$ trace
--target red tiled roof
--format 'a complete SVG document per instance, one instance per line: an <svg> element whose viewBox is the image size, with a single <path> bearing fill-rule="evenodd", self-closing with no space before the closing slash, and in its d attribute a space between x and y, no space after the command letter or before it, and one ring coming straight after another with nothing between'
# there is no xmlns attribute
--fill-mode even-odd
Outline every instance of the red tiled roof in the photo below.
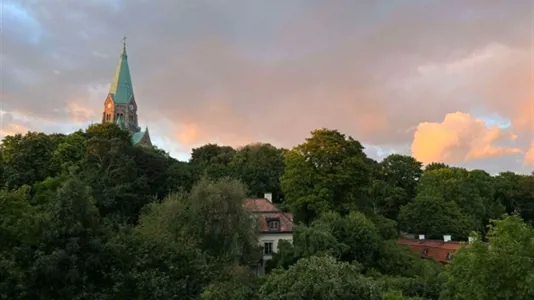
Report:
<svg viewBox="0 0 534 300"><path fill-rule="evenodd" d="M250 210L259 217L260 227L260 232L271 232L268 227L267 220L271 218L279 218L280 222L280 232L285 233L292 232L293 228L293 218L291 213L283 212L267 199L260 198L256 199L246 199L244 204L245 208Z"/></svg>
<svg viewBox="0 0 534 300"><path fill-rule="evenodd" d="M409 246L412 252L420 254L422 258L431 258L435 260L444 264L446 264L450 261L446 257L450 254L448 253L452 254L460 248L465 243L453 241L445 242L441 240L419 240L400 238L402 239L397 240L398 244ZM426 254L423 253L426 248L427 250Z"/></svg>

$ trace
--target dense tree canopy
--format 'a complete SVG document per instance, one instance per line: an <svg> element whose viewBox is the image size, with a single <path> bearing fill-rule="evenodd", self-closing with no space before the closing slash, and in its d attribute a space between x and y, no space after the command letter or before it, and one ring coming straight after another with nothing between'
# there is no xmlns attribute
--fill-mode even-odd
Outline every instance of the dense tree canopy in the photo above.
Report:
<svg viewBox="0 0 534 300"><path fill-rule="evenodd" d="M357 210L366 197L368 185L371 179L371 167L363 150L363 146L357 141L338 132L325 129L312 131L312 136L303 143L287 152L285 158L286 167L281 182L286 204L294 214L295 220L309 223L324 212L335 211L345 214L352 210Z"/></svg>
<svg viewBox="0 0 534 300"><path fill-rule="evenodd" d="M317 129L301 144L288 150L264 143L249 144L239 148L210 144L193 149L190 161L177 161L161 149L134 146L128 133L111 124L98 124L68 135L30 132L4 138L0 147L0 299L212 299L383 299L387 300L460 299L532 299L534 295L534 248L534 176L506 172L493 176L481 170L467 170L437 162L424 166L412 157L395 153L378 162L368 157L359 141L336 130ZM270 192L277 207L292 213L295 221L292 242L281 240L267 267L267 275L259 278L253 270L263 262L255 216L243 206L244 199L261 197ZM424 234L429 238L441 239L443 235L452 235L453 240L466 241L469 235L476 234L477 240L455 253L446 268L431 259L423 259L396 241L407 233Z"/></svg>
<svg viewBox="0 0 534 300"><path fill-rule="evenodd" d="M444 274L447 280L444 286L441 299L445 300L452 299L475 299L479 300L492 299L534 299L534 231L530 225L524 223L518 215L512 215L492 222L488 235L489 244L485 244L479 239L469 246L456 253L454 259Z"/></svg>

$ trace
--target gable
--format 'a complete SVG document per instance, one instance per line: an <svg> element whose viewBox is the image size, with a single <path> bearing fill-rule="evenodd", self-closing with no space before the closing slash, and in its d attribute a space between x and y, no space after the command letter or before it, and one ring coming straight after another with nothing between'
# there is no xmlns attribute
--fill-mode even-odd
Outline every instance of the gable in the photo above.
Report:
<svg viewBox="0 0 534 300"><path fill-rule="evenodd" d="M150 146L152 145L150 137L148 131L140 131L132 133L132 141L134 145L145 145Z"/></svg>
<svg viewBox="0 0 534 300"><path fill-rule="evenodd" d="M273 203L266 199L260 199L246 199L244 202L244 207L252 212L258 219L260 230L260 232L265 233L291 233L293 230L293 218L291 213L284 212L277 208ZM279 221L279 230L274 231L269 228L269 221Z"/></svg>

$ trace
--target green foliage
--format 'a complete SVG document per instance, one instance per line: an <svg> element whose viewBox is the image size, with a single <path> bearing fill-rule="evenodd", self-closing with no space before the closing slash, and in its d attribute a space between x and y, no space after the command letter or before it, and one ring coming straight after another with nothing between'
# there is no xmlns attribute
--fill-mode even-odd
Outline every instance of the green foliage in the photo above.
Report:
<svg viewBox="0 0 534 300"><path fill-rule="evenodd" d="M214 144L208 144L201 147L193 149L191 156L190 163L193 168L194 176L196 180L204 177L212 179L218 179L230 176L233 174L229 165L235 154L235 150L228 146L221 146Z"/></svg>
<svg viewBox="0 0 534 300"><path fill-rule="evenodd" d="M108 286L103 275L109 266L105 259L104 245L106 238L106 232L100 223L100 216L87 187L78 178L70 178L58 190L54 198L43 206L40 221L40 233L38 241L32 246L36 248L35 254L28 263L30 272L21 282L26 286L25 293L29 299L81 299L85 295L100 296L101 291Z"/></svg>
<svg viewBox="0 0 534 300"><path fill-rule="evenodd" d="M375 300L382 299L380 291L377 285L370 279L363 277L356 266L343 262L338 262L334 258L327 256L318 257L314 256L313 257L301 259L287 270L277 269L269 276L261 288L260 293L265 300L276 299L290 299L294 300L305 299L341 300L346 299L356 299Z"/></svg>
<svg viewBox="0 0 534 300"><path fill-rule="evenodd" d="M504 172L495 177L494 181L495 191L496 205L503 205L507 213L511 214L514 213L518 213L527 222L532 223L534 220L534 201L531 200L534 198L534 175L520 175L510 172Z"/></svg>
<svg viewBox="0 0 534 300"><path fill-rule="evenodd" d="M455 202L451 201L446 201L442 198L438 197L424 196L418 196L414 201L408 204L401 209L399 217L399 221L402 229L406 231L426 235L430 238L440 239L445 234L449 234L458 239L466 239L473 226L471 220L463 214L461 210Z"/></svg>
<svg viewBox="0 0 534 300"><path fill-rule="evenodd" d="M371 179L371 167L363 150L363 146L357 141L334 130L320 129L312 132L312 136L306 139L306 142L288 151L285 156L285 170L281 180L282 190L285 196L285 203L292 211L297 222L303 222L308 225L321 214L330 211L335 211L344 214L358 208L366 197L368 185Z"/></svg>
<svg viewBox="0 0 534 300"><path fill-rule="evenodd" d="M488 235L489 244L485 244L479 239L469 246L456 253L452 262L443 275L447 280L440 299L474 299L478 300L489 299L532 299L534 295L534 230L517 215L506 216L501 220L492 221Z"/></svg>
<svg viewBox="0 0 534 300"><path fill-rule="evenodd" d="M43 133L38 133L30 132L23 136L19 134L12 136L8 136L3 139L0 151L2 156L4 184L10 189L14 189L20 187L25 184L32 184L35 182L41 181L50 176L54 176L58 171L57 166L51 163L53 154L57 141L52 136L48 136Z"/></svg>
<svg viewBox="0 0 534 300"><path fill-rule="evenodd" d="M85 135L82 131L78 131L74 133L63 138L56 148L53 154L52 160L55 164L59 166L60 170L64 173L68 172L70 168L77 166L84 156L85 152L86 139Z"/></svg>
<svg viewBox="0 0 534 300"><path fill-rule="evenodd" d="M410 202L416 195L416 191L422 172L422 164L412 157L398 154L392 154L384 159L380 164L380 177L383 184L377 186L380 188L378 192L375 185L374 193L382 193L381 213L385 216L396 221L401 206Z"/></svg>
<svg viewBox="0 0 534 300"><path fill-rule="evenodd" d="M284 150L275 147L269 144L262 144L258 143L249 145L237 150L229 165L233 172L233 176L243 182L249 188L249 195L253 197L263 197L263 193L273 193L273 201L278 201L281 195L280 178L284 171Z"/></svg>
<svg viewBox="0 0 534 300"><path fill-rule="evenodd" d="M131 230L125 227L106 245L116 266L109 275L109 280L114 283L109 293L109 299L195 299L201 291L203 286L209 282L209 274L206 259L194 244L187 243L182 240L165 239L158 235L154 236L145 234L142 230Z"/></svg>
<svg viewBox="0 0 534 300"><path fill-rule="evenodd" d="M0 244L0 249L8 250L30 240L32 237L32 230L34 229L35 223L31 217L34 212L34 208L30 204L29 197L29 191L28 187L23 187L13 192L7 192L4 190L0 191L0 240L2 241Z"/></svg>
<svg viewBox="0 0 534 300"><path fill-rule="evenodd" d="M388 291L384 293L383 298L385 300L423 300L422 298L418 297L410 297L404 296L403 292L398 290L388 290Z"/></svg>
<svg viewBox="0 0 534 300"><path fill-rule="evenodd" d="M223 272L224 277L209 285L202 293L200 299L203 300L224 300L228 299L243 300L253 300L260 299L258 291L261 283L259 278L252 273L250 269L242 267L231 267Z"/></svg>
<svg viewBox="0 0 534 300"><path fill-rule="evenodd" d="M69 135L34 133L4 137L0 150L0 299L205 299L413 299L534 299L533 247L534 231L530 226L534 221L534 175L520 175L508 172L493 176L481 170L469 171L439 163L430 164L422 171L422 164L410 156L392 154L379 163L365 156L361 143L335 130L317 129L304 143L289 150L280 149L268 144L258 143L239 148L210 144L194 149L189 162L177 161L160 149L133 146L130 135L113 124L97 124ZM276 204L292 213L295 220L292 242L280 240L271 260L263 261L259 241L256 216L242 206L246 197L258 197L267 192L272 193ZM463 241L471 231L479 232L479 240L454 254L451 263L446 268L432 260L424 260L407 247L398 244L399 230L441 239L443 233ZM262 264L266 264L267 277L257 277L254 270ZM490 222L506 213L514 215Z"/></svg>
<svg viewBox="0 0 534 300"><path fill-rule="evenodd" d="M257 244L257 229L255 221L250 212L243 207L243 199L245 199L245 188L240 182L229 179L222 179L215 182L204 179L195 185L190 194L174 194L167 197L161 204L153 203L146 207L140 221L139 230L145 234L151 236L160 235L162 239L193 243L209 255L222 261L239 261L245 264L252 263L259 261L259 250Z"/></svg>

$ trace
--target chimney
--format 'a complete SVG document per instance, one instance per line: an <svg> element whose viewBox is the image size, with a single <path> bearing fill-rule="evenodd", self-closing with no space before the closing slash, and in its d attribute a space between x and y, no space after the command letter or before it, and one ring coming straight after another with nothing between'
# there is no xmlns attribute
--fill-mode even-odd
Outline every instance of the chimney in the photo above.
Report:
<svg viewBox="0 0 534 300"><path fill-rule="evenodd" d="M264 196L264 198L268 200L268 201L272 203L272 193L265 193Z"/></svg>
<svg viewBox="0 0 534 300"><path fill-rule="evenodd" d="M450 242L451 240L451 235L443 235L443 241L446 242Z"/></svg>
<svg viewBox="0 0 534 300"><path fill-rule="evenodd" d="M420 234L419 236L419 240L425 240L425 235L424 234Z"/></svg>

